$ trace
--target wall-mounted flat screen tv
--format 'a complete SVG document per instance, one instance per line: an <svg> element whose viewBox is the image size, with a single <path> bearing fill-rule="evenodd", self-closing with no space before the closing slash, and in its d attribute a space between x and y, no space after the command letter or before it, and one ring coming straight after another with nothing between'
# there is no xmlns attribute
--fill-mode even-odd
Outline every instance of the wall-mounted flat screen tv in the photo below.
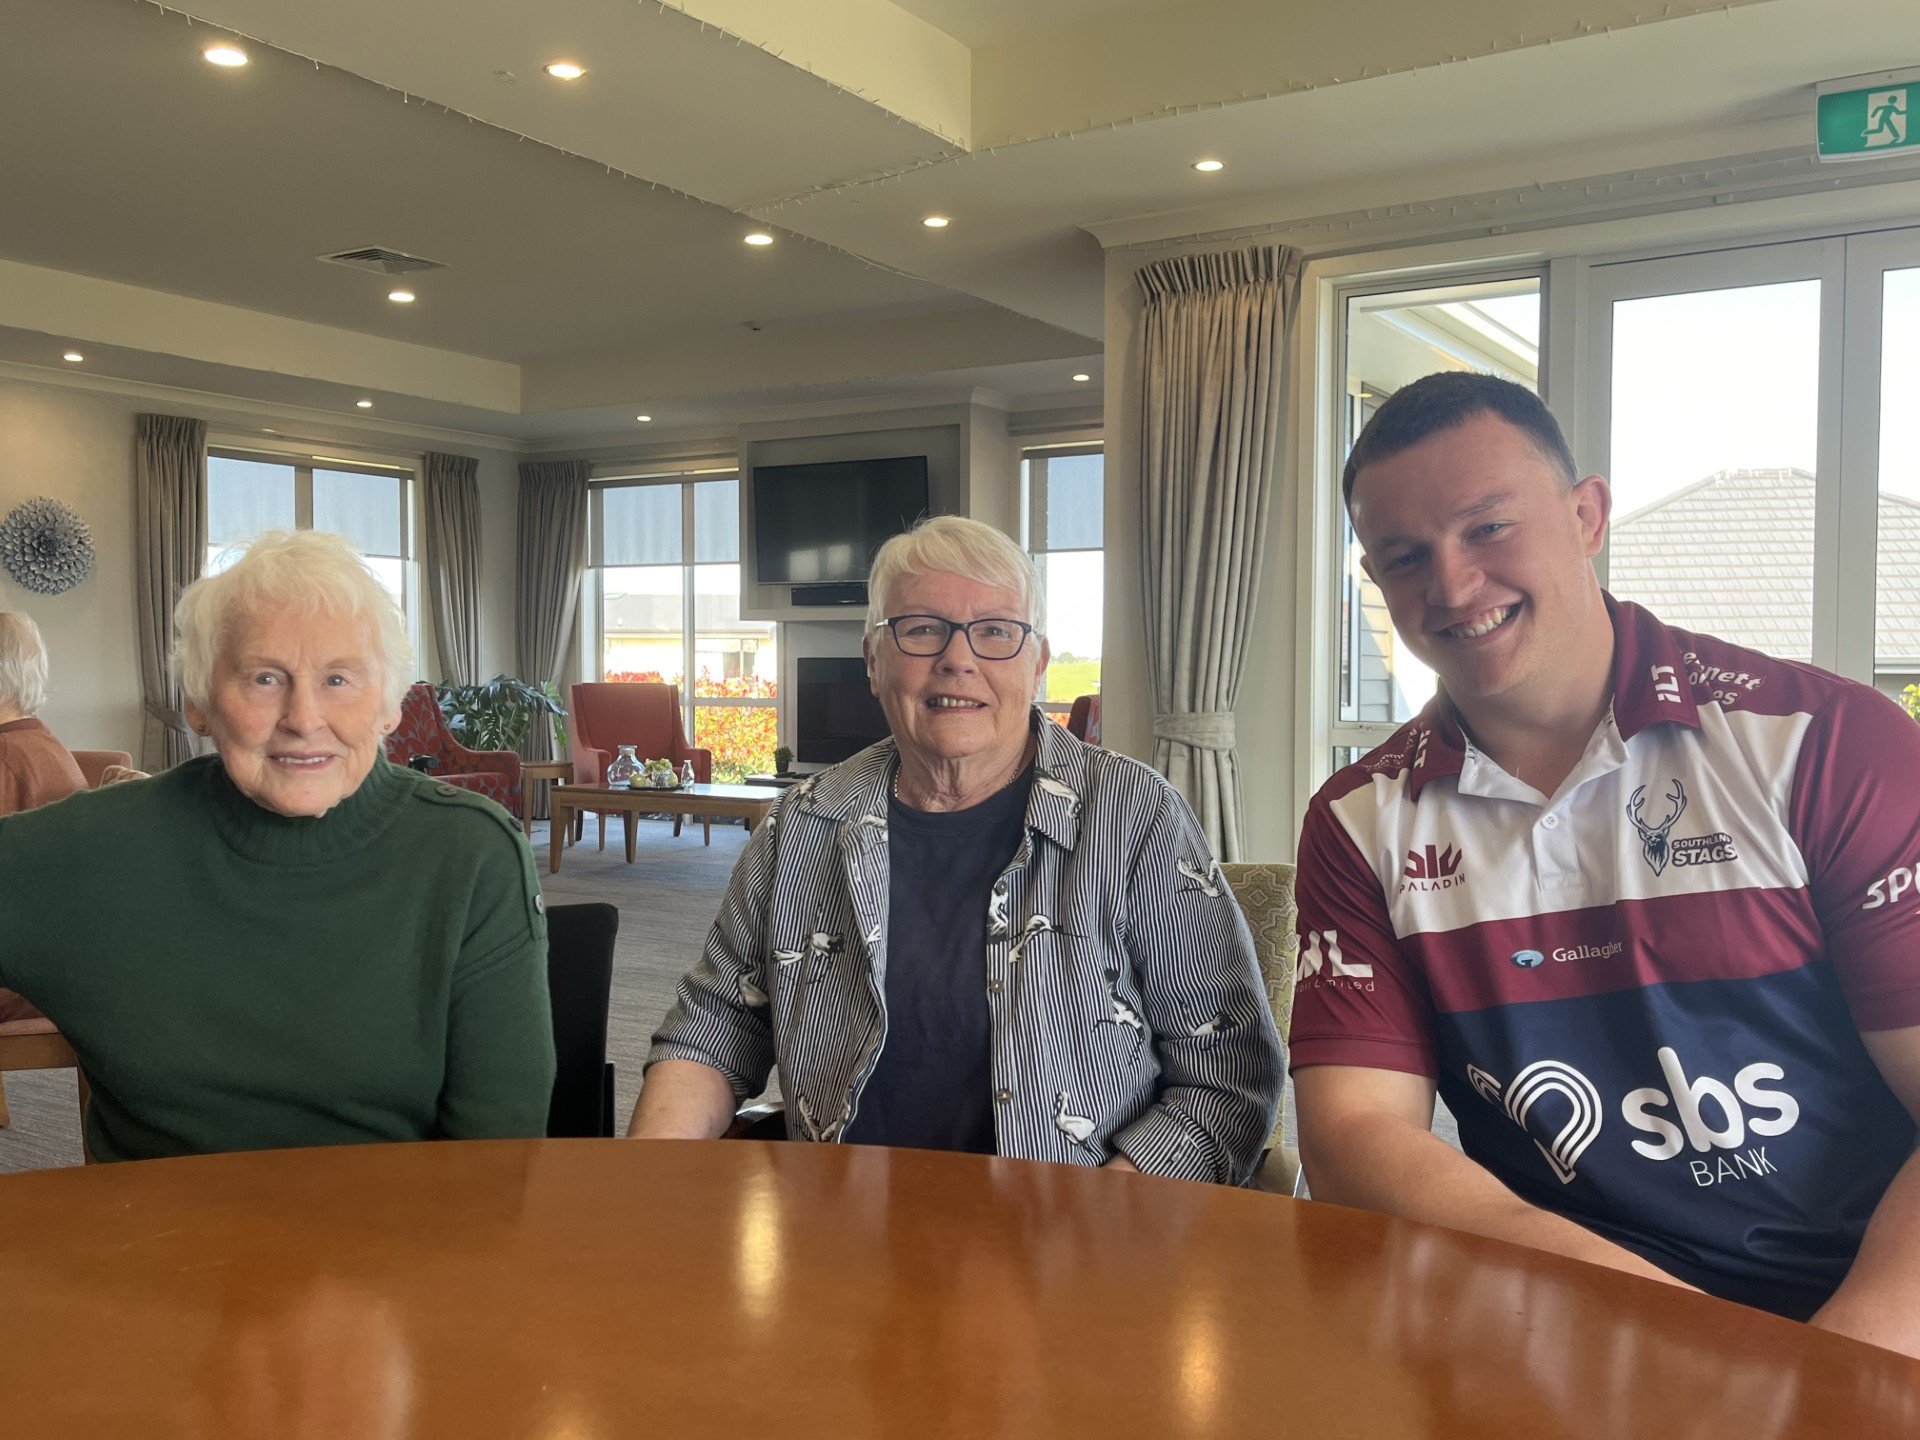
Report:
<svg viewBox="0 0 1920 1440"><path fill-rule="evenodd" d="M929 508L927 457L923 455L854 461L753 467L752 478L757 580L764 584L841 584L866 580L875 551L889 538L911 527Z"/></svg>

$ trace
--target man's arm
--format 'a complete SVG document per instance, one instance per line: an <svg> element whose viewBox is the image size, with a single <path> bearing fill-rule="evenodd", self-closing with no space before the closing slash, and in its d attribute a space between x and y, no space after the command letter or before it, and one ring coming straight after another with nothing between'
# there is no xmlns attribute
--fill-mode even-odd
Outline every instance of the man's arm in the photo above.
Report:
<svg viewBox="0 0 1920 1440"><path fill-rule="evenodd" d="M645 1080L627 1133L630 1138L667 1139L712 1139L720 1137L731 1124L736 1110L732 1083L719 1070L696 1061L669 1058L655 1063L645 1072Z"/></svg>
<svg viewBox="0 0 1920 1440"><path fill-rule="evenodd" d="M1303 1163L1313 1198L1452 1228L1679 1285L1684 1283L1633 1253L1568 1220L1520 1200L1491 1173L1430 1132L1436 1086L1430 1079L1404 1072L1339 1065L1311 1065L1294 1072Z"/></svg>
<svg viewBox="0 0 1920 1440"><path fill-rule="evenodd" d="M1876 1208L1848 1277L1825 1306L1812 1317L1813 1325L1920 1358L1920 1151L1902 1166ZM1862 1032L1862 1040L1884 1079L1909 1111L1920 1121L1920 1025L1891 1031Z"/></svg>

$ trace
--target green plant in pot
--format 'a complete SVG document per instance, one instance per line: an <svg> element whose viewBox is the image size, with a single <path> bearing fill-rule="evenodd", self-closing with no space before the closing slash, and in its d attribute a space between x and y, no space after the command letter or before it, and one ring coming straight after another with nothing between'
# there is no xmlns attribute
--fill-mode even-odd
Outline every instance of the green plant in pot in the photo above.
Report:
<svg viewBox="0 0 1920 1440"><path fill-rule="evenodd" d="M775 773L782 776L789 774L794 752L789 747L781 746L774 750Z"/></svg>
<svg viewBox="0 0 1920 1440"><path fill-rule="evenodd" d="M515 750L523 743L539 716L550 717L557 747L563 753L568 747L565 709L561 704L557 687L550 683L536 685L502 674L477 684L460 686L445 685L437 687L438 704L449 727L463 745L476 750Z"/></svg>

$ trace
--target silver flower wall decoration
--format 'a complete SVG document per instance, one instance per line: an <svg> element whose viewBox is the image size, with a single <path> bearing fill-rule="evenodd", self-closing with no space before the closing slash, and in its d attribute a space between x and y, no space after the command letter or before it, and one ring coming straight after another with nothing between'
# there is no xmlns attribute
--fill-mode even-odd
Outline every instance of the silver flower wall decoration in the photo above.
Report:
<svg viewBox="0 0 1920 1440"><path fill-rule="evenodd" d="M90 573L95 557L89 527L71 507L51 498L39 497L18 506L0 524L0 564L19 586L41 595L59 595L81 582Z"/></svg>

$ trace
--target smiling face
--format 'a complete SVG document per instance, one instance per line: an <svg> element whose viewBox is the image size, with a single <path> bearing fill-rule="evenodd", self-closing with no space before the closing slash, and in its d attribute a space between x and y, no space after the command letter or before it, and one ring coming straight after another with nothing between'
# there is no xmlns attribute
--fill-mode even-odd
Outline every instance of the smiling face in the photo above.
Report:
<svg viewBox="0 0 1920 1440"><path fill-rule="evenodd" d="M1028 637L1020 653L1008 660L981 660L973 654L965 634L955 631L942 655L925 657L903 654L887 629L869 630L864 646L873 691L879 700L904 758L930 767L960 764L983 771L1016 766L1027 744L1032 703L1050 655L1045 640L1037 634ZM1031 622L1016 593L949 572L904 575L893 583L885 599L888 615L931 615L959 623L992 617Z"/></svg>
<svg viewBox="0 0 1920 1440"><path fill-rule="evenodd" d="M385 704L374 647L363 623L326 610L310 616L280 611L255 617L232 636L213 669L206 709L187 703L186 715L197 732L211 735L233 784L260 806L286 816L319 817L355 792L371 771L399 715Z"/></svg>
<svg viewBox="0 0 1920 1440"><path fill-rule="evenodd" d="M1611 498L1605 481L1593 475L1569 487L1521 429L1484 412L1364 468L1355 479L1350 505L1354 529L1365 550L1365 569L1384 594L1396 631L1411 651L1441 677L1449 695L1471 719L1476 706L1504 704L1521 713L1611 662L1611 631L1591 561L1603 542Z"/></svg>

